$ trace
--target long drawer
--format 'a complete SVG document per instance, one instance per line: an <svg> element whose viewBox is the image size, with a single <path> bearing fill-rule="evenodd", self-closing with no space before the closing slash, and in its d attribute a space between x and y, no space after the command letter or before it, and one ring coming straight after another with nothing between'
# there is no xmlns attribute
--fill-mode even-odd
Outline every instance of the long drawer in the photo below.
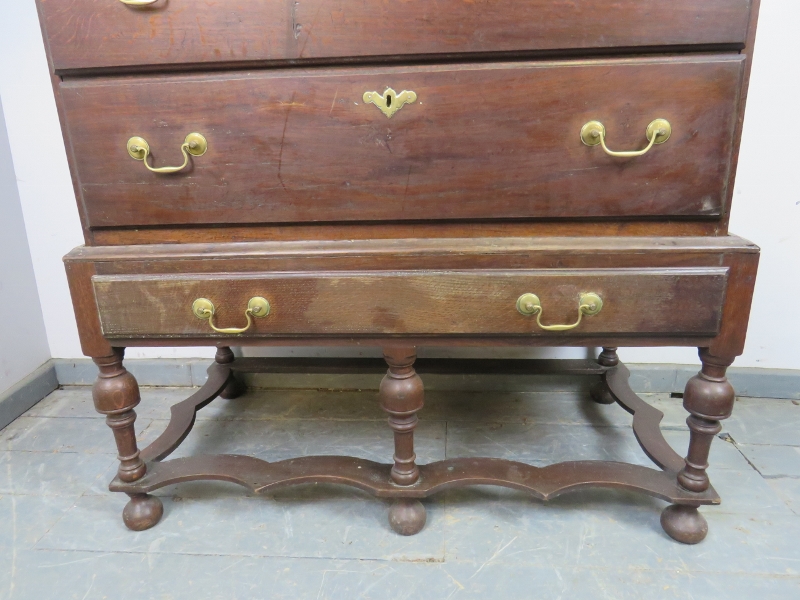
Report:
<svg viewBox="0 0 800 600"><path fill-rule="evenodd" d="M37 0L55 71L80 69L283 60L563 49L617 48L713 44L742 45L745 39L752 0L584 0L569 2L549 0L494 0L485 3L460 0L337 0L226 0L220 3L191 0L156 0L148 6L133 7L116 0Z"/></svg>
<svg viewBox="0 0 800 600"><path fill-rule="evenodd" d="M727 284L728 268L718 267L658 269L540 269L520 270L303 272L249 273L178 275L96 275L92 279L103 334L107 339L301 336L308 335L354 336L387 335L491 335L560 336L625 335L712 336L718 333Z"/></svg>
<svg viewBox="0 0 800 600"><path fill-rule="evenodd" d="M662 216L713 217L724 212L744 59L737 55L668 58L283 71L151 77L75 79L61 84L64 114L86 220L90 227L197 224L527 218L644 217ZM602 122L609 151L644 150L652 138L648 125L658 118L668 121L672 135L640 157L608 156L600 145L585 144L580 135L587 122ZM171 174L153 173L129 154L129 139L138 137L150 147L147 164L155 168L182 165L181 146L189 133L200 133L208 143L205 154L189 157L187 167Z"/></svg>

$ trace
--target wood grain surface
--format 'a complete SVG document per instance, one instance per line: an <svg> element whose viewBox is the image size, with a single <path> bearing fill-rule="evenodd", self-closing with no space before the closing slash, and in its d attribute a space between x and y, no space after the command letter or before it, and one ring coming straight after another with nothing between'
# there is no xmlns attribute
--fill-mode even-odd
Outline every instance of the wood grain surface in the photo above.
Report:
<svg viewBox="0 0 800 600"><path fill-rule="evenodd" d="M87 223L94 226L520 218L566 218L670 216L714 218L722 214L736 122L737 93L744 59L735 55L642 59L283 71L208 75L77 79L62 84L61 95ZM645 126L658 116L672 122L672 137L640 158L613 158L580 142L580 128L591 119L605 124L609 146L615 149L638 149L646 146ZM206 136L210 149L183 172L167 175L152 173L127 154L126 142L132 135L142 136L150 143L154 166L181 164L180 144L194 130ZM391 120L362 98L365 90L415 90L419 102L403 107Z"/></svg>
<svg viewBox="0 0 800 600"><path fill-rule="evenodd" d="M527 292L536 293L542 301L544 325L571 323L577 320L580 293L596 292L605 303L600 314L585 318L576 329L555 335L620 333L677 335L681 334L704 335L717 333L726 286L727 268L700 269L463 271L312 273L285 273L158 276L94 276L93 281L104 335L108 338L125 337L221 336L212 332L207 321L195 317L190 309L195 298L208 297L217 308L215 319L217 327L242 327L245 322L244 312L250 297L262 296L268 299L273 311L265 318L255 320L252 330L238 337L317 334L381 335L454 335L487 334L553 335L537 327L535 318L521 315L516 308L517 297Z"/></svg>
<svg viewBox="0 0 800 600"><path fill-rule="evenodd" d="M259 62L307 59L352 58L567 49L623 48L705 44L744 45L751 0L582 0L574 2L495 0L488 2L457 0L369 0L337 0L226 0L222 2L202 2L194 0L161 0L146 8L129 7L116 0L38 0L40 15L55 71L142 66L169 68L186 64Z"/></svg>

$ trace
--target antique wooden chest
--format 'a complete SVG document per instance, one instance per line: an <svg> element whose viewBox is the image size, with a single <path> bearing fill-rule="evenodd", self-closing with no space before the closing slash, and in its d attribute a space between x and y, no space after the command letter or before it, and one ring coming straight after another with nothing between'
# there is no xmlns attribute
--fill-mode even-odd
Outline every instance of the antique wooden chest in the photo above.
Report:
<svg viewBox="0 0 800 600"><path fill-rule="evenodd" d="M122 516L130 529L151 528L162 516L161 502L149 492L177 481L223 479L260 492L307 481L344 483L393 500L388 519L397 533L414 534L426 524L421 498L454 486L488 483L522 489L543 500L586 486L623 487L668 500L661 522L669 536L685 543L700 542L708 528L696 507L720 502L706 473L710 443L733 407L734 393L724 371L743 350L759 248L727 232L759 0L498 0L491 2L392 0L227 0L221 3L180 0L37 0L86 244L64 258L83 349L100 367L93 400L113 431L121 466L110 488L131 496ZM414 367L417 346L602 346L598 360L564 362L561 368L597 377L591 396L596 402L618 403L632 414L636 437L657 468L602 461L566 462L541 468L505 460L451 458L428 465L416 465L413 437L423 399L423 384ZM215 398L239 394L238 373L274 368L264 360L235 358L229 346L305 344L379 346L389 366L380 392L396 440L392 463L382 464L350 457L309 456L273 463L238 454L166 459L191 430L196 412ZM134 432L137 383L121 364L126 346L217 346L207 384L174 408L167 431L140 452ZM617 346L697 346L703 365L683 396L692 438L685 458L668 445L659 431L660 413L631 392ZM553 363L474 361L467 368L511 372L551 369ZM426 370L455 368L449 361L430 361Z"/></svg>

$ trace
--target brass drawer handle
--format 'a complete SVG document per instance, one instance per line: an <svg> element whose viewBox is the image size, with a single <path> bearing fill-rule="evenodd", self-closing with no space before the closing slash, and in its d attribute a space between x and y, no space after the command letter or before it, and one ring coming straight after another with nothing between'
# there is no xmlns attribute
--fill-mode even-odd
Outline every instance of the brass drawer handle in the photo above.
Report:
<svg viewBox="0 0 800 600"><path fill-rule="evenodd" d="M270 314L270 304L264 297L254 297L249 300L245 315L247 319L247 325L242 328L219 328L213 324L213 317L215 313L215 308L213 303L209 300L205 298L199 298L194 301L192 305L192 311L195 316L200 319L208 320L210 326L215 332L225 334L240 334L245 332L250 329L253 323L251 316L262 318Z"/></svg>
<svg viewBox="0 0 800 600"><path fill-rule="evenodd" d="M599 295L592 292L580 294L579 307L579 316L575 323L567 325L543 325L541 322L542 308L540 300L537 295L531 293L527 293L520 296L516 303L517 309L522 315L527 316L536 315L536 320L539 327L544 330L549 331L567 331L575 328L581 323L583 315L592 316L597 314L602 310L603 302Z"/></svg>
<svg viewBox="0 0 800 600"><path fill-rule="evenodd" d="M608 155L615 157L621 157L625 158L642 156L651 150L655 144L662 144L670 138L671 134L671 125L667 120L658 118L651 122L646 129L646 139L650 142L645 149L637 151L613 151L608 148L605 142L605 127L598 121L590 121L583 126L580 133L582 142L588 146L595 146L599 144Z"/></svg>
<svg viewBox="0 0 800 600"><path fill-rule="evenodd" d="M131 137L127 143L127 149L130 156L137 160L143 161L148 170L155 173L169 174L178 172L186 168L189 162L189 155L196 156L202 156L207 151L208 147L207 141L205 137L198 133L189 133L181 146L181 151L184 157L184 161L181 166L173 167L161 167L157 168L149 166L147 158L150 154L150 148L148 142L141 137L137 136Z"/></svg>
<svg viewBox="0 0 800 600"><path fill-rule="evenodd" d="M365 92L362 100L366 103L374 103L389 119L406 104L411 104L417 101L417 94L413 91L409 91L405 90L399 93L395 92L392 88L387 88L382 95L377 92Z"/></svg>

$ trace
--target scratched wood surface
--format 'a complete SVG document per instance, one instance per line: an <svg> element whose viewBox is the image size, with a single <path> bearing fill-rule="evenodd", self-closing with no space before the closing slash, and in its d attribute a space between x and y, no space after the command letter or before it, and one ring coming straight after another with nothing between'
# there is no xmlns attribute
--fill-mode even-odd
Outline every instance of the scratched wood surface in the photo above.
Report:
<svg viewBox="0 0 800 600"><path fill-rule="evenodd" d="M314 273L213 274L168 276L95 276L93 280L103 332L106 337L158 337L212 335L208 322L194 316L190 308L195 298L209 298L217 308L216 327L242 327L246 322L244 314L249 298L262 295L270 302L273 311L266 318L256 319L249 336L327 334L372 335L376 334L449 335L496 334L556 335L617 333L706 335L717 333L727 280L727 268L692 269L463 271ZM570 324L577 320L580 294L589 291L597 293L605 302L600 314L586 318L571 332L548 333L537 327L534 317L520 315L516 307L517 298L525 293L537 293L542 303L544 324Z"/></svg>
<svg viewBox="0 0 800 600"><path fill-rule="evenodd" d="M566 49L619 48L706 44L744 45L751 0L617 0L582 0L578 2L554 2L550 0L495 0L488 2L405 0L337 0L227 0L223 3L191 0L161 0L147 8L132 8L116 0L37 0L54 67L58 71L92 68L151 66L172 67L189 64L308 59Z"/></svg>
<svg viewBox="0 0 800 600"><path fill-rule="evenodd" d="M642 219L586 221L574 220L504 220L496 219L485 221L375 222L266 224L177 226L154 226L130 228L96 228L88 231L88 242L93 245L138 245L168 243L215 243L265 241L406 239L411 238L491 238L495 237L620 236L693 236L704 235L717 236L726 234L725 226L717 220L689 220L673 218L657 219Z"/></svg>
<svg viewBox="0 0 800 600"><path fill-rule="evenodd" d="M242 73L188 76L79 79L63 83L61 95L85 212L90 226L520 218L568 218L657 216L718 217L723 209L735 130L737 90L742 76L743 57L722 55L678 58L518 63ZM673 123L672 137L640 158L613 158L580 142L580 129L588 120L602 120L612 149L639 149L647 145L646 125L659 116ZM210 148L184 171L170 175L153 174L126 153L128 137L141 135L150 143L154 166L181 164L180 144L194 130L206 136ZM405 106L391 119L361 98L365 91L389 88L415 90L419 102Z"/></svg>

